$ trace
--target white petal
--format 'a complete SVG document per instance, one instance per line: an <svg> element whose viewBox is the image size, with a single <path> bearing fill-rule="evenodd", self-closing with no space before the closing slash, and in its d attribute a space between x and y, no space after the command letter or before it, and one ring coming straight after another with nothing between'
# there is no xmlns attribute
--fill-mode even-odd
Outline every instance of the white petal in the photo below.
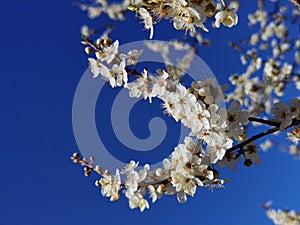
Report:
<svg viewBox="0 0 300 225"><path fill-rule="evenodd" d="M181 191L182 192L178 192L177 195L177 200L181 203L185 203L187 201L187 197L185 193Z"/></svg>

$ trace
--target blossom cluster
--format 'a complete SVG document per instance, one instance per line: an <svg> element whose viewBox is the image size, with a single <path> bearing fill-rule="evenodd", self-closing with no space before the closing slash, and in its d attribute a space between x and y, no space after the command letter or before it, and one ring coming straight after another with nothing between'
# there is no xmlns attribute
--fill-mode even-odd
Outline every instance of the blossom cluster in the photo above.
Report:
<svg viewBox="0 0 300 225"><path fill-rule="evenodd" d="M137 171L138 162L131 161L122 171L117 170L113 176L108 170L100 172L102 178L95 183L102 188L102 194L113 200L117 200L121 189L129 200L129 207L134 208L139 207L142 211L150 206L144 196L148 193L153 202L164 194L176 194L179 202L186 202L187 195L194 196L197 186L214 188L223 186L224 180L219 179L218 172L211 166L224 158L227 149L231 149L234 139L240 139L243 132L242 124L248 121L249 114L245 111L241 111L241 104L237 101L232 101L228 111L216 104L224 95L214 79L194 81L189 89L180 83L181 73L169 66L164 70L157 70L157 74L153 75L145 69L140 73L128 66L138 63L138 57L142 54L142 50L132 50L125 54L118 51L119 42L108 39L99 39L94 43L86 38L82 43L87 45L86 52L96 56L89 58L89 64L94 77L100 76L109 83L111 87L122 86L129 90L129 96L135 98L143 97L151 102L153 98L160 98L163 102L164 112L173 117L176 121L180 121L191 130L190 134L183 143L175 147L173 153L163 161L163 167L151 172L149 165L144 165L143 169ZM128 80L128 74L135 75L136 79L130 82ZM121 179L122 173L126 178L122 183ZM79 161L77 154L72 160ZM186 63L191 59L187 56ZM95 168L92 164L89 168Z"/></svg>
<svg viewBox="0 0 300 225"><path fill-rule="evenodd" d="M95 44L86 39L82 43L88 46L86 52L95 54L95 58L89 58L90 68L95 78L100 75L103 79L107 80L112 87L121 86L129 90L129 96L135 98L143 97L151 102L154 97L162 100L165 113L173 117L176 121L180 121L191 130L184 143L177 146L169 157L163 161L163 167L151 172L149 165L144 165L143 169L137 171L138 162L132 161L121 171L117 170L114 176L107 170L101 173L102 178L96 182L96 186L101 186L103 195L108 197L112 200L118 200L121 188L129 201L130 208L140 207L141 211L150 206L145 196L147 192L154 203L162 194L176 194L179 202L186 202L187 195L194 196L197 186L222 187L224 180L220 179L214 172L212 165L218 163L221 168L227 165L234 169L241 155L245 158L244 165L249 166L253 163L261 164L256 146L252 143L245 145L243 149L236 152L230 151L226 154L226 150L231 148L234 140L242 142L245 130L243 124L248 123L249 113L241 110L241 103L236 100L231 103L228 110L219 107L216 103L218 98L223 95L222 90L217 85L215 80L209 79L202 81L194 81L188 89L179 82L180 77L173 69L159 70L155 76L145 69L139 73L129 68L129 64L136 64L142 52L141 50L132 50L125 54L118 51L119 42L108 39L98 39ZM282 130L291 125L294 119L300 120L300 108L299 99L295 98L290 103L290 108L282 102L275 103L272 109L275 118L270 122L278 123L278 129ZM133 81L128 82L128 73L134 74L137 78ZM124 182L121 181L121 174L124 174L126 178Z"/></svg>
<svg viewBox="0 0 300 225"><path fill-rule="evenodd" d="M156 75L152 75L149 71L145 70L140 73L128 67L138 62L138 57L142 54L142 50L131 50L126 54L118 52L119 42L108 39L99 39L94 43L86 38L82 43L87 45L86 50L88 54L94 53L96 58L89 58L90 68L95 78L100 75L103 79L107 80L112 87L121 86L128 89L130 97L149 99L151 104L152 97L162 99L165 113L173 117L176 121L180 121L191 130L190 135L186 138L184 143L177 146L169 157L163 161L163 167L151 172L149 165L144 165L143 169L137 171L138 162L131 161L124 169L113 174L106 170L99 173L103 177L95 183L101 187L101 193L113 200L118 200L121 189L129 200L130 208L138 208L142 211L150 206L145 196L147 192L154 203L162 194L176 194L179 202L186 202L187 195L194 196L197 186L222 187L225 180L219 179L218 174L212 165L217 163L222 167L228 165L234 169L241 155L244 159L245 166L250 166L253 162L260 165L260 161L257 151L257 147L252 142L246 145L238 151L225 151L231 149L234 140L239 142L245 140L245 132L243 124L248 123L249 112L241 110L241 104L239 100L233 100L228 110L219 107L216 103L219 96L223 95L214 80L197 81L193 82L191 88L184 87L180 82L180 77L173 69L158 70ZM291 101L290 108L282 102L277 102L271 110L274 116L272 121L278 124L279 129L283 130L292 124L293 119L299 120L299 99L295 98ZM128 83L128 74L135 75L137 79ZM127 178L121 182L122 173ZM299 134L294 131L290 134ZM74 157L75 161L79 159ZM94 169L93 165L89 167Z"/></svg>
<svg viewBox="0 0 300 225"><path fill-rule="evenodd" d="M89 57L89 65L94 78L100 77L108 82L111 87L122 87L128 90L130 98L143 98L151 103L153 98L161 99L164 112L190 129L189 135L185 138L184 142L175 147L172 153L168 158L164 159L162 168L152 170L148 164L139 169L139 162L131 161L123 168L117 169L114 174L94 164L93 160L82 159L77 152L72 157L73 161L85 167L85 175L89 175L93 170L102 176L95 183L101 190L102 195L108 197L113 201L119 199L121 191L128 199L130 208L138 208L142 211L149 207L149 199L154 202L165 194L170 195L175 195L180 203L187 202L187 196L194 196L198 187L218 188L223 186L225 180L220 178L219 171L215 168L227 166L235 170L239 160L243 157L245 167L261 163L258 152L259 149L265 150L270 147L272 142L268 140L259 146L254 143L257 139L282 130L288 135L288 139L294 143L289 152L295 155L300 155L298 143L300 139L300 99L295 97L287 104L280 100L288 84L294 82L296 89L300 89L299 73L300 51L300 41L295 38L289 36L289 28L286 24L287 10L285 6L277 8L271 13L263 9L263 1L259 0L258 9L255 13L249 15L249 25L259 24L259 31L252 34L250 38L240 44L231 42L231 46L241 53L241 63L247 66L246 71L241 74L236 73L229 78L235 89L226 96L229 103L228 109L222 108L218 103L224 96L223 91L214 79L209 79L193 81L190 88L184 86L181 82L181 78L191 61L189 53L178 63L177 67L168 66L153 73L146 69L142 71L137 71L135 66L143 53L143 49L133 49L127 53L119 52L119 41L108 38L108 33L94 42L85 35L82 42ZM230 27L237 24L238 18L234 9L238 9L236 0L227 5L223 0L219 4L213 0L202 0L196 1L188 0L132 1L126 0L121 3L110 4L103 0L96 0L96 5L80 5L82 9L87 10L92 18L97 17L103 12L113 19L123 19L127 9L134 11L143 21L145 28L150 30L150 39L154 34L153 25L162 18L170 19L175 29L196 32L195 26L207 31L204 23L208 17L215 16L214 26L219 28L221 24ZM285 211L267 209L267 214L277 224L299 224L298 214ZM273 126L268 130L250 138L247 133L248 121ZM161 46L158 42L152 42L148 45L152 50L161 52L164 59L168 64L168 45ZM190 45L175 41L169 43L187 47L193 49ZM294 62L285 60L285 56L293 52ZM298 223L287 223L292 216L298 219ZM263 115L271 119L259 119L254 116ZM300 12L294 11L292 17L298 18ZM244 50L243 46L245 42L251 50ZM129 79L130 75L135 79Z"/></svg>
<svg viewBox="0 0 300 225"><path fill-rule="evenodd" d="M232 74L229 79L234 87L234 91L228 94L228 100L239 100L251 116L263 115L269 117L273 116L272 120L280 123L280 130L284 130L291 125L292 121L299 118L297 114L299 107L299 96L294 97L289 106L285 103L286 99L282 99L287 89L293 86L298 90L300 90L299 74L300 70L299 64L300 60L300 42L298 37L292 32L293 26L298 27L300 11L296 9L289 9L287 4L281 5L277 0L274 4L274 9L267 10L264 6L264 1L258 1L258 9L253 13L248 16L250 26L255 26L259 30L254 30L250 37L239 42L232 42L229 44L241 54L241 63L246 66L245 72ZM299 138L299 132L297 127L293 127L292 130L287 131L288 139L294 143L287 148L283 145L282 149L297 157L299 156L299 148L298 144Z"/></svg>
<svg viewBox="0 0 300 225"><path fill-rule="evenodd" d="M101 75L103 79L107 80L112 87L119 86L123 86L129 90L130 97L143 97L151 102L152 98L156 97L162 100L165 112L191 129L190 137L186 137L184 144L177 145L174 150L169 159L163 160L163 167L151 172L149 166L146 164L142 170L136 171L137 163L132 161L120 172L127 177L123 185L125 195L129 200L129 207L134 208L139 207L142 211L149 206L147 201L144 197L146 193L145 186L148 190L153 202L164 193L169 194L177 194L178 201L185 202L187 198L186 195L194 196L197 186L215 186L222 185L223 181L213 176L213 171L210 166L223 158L226 150L232 146L232 140L224 132L228 124L226 110L219 108L215 101L215 97L221 94L216 85L212 80L194 82L192 86L189 90L179 83L178 77L174 70L160 70L158 75L151 75L146 69L141 73L136 73L137 79L131 82L128 82L127 74L133 71L127 65L136 63L141 52L140 50L133 50L125 54L121 54L118 50L118 41L113 42L109 39L98 39L95 44L86 39L82 43L88 45L86 52L90 54L95 53L96 58L89 58L90 67L94 77ZM111 200L118 200L119 192L121 188L120 174L121 173L117 170L115 175L110 175L109 170L101 173L102 177L96 184L102 186L102 195L110 197ZM238 115L240 110L236 108L231 110ZM202 148L206 145L206 151ZM244 117L243 121L248 120ZM235 123L239 123L238 119Z"/></svg>
<svg viewBox="0 0 300 225"><path fill-rule="evenodd" d="M145 29L150 31L150 39L152 39L154 32L153 26L156 22L161 20L162 18L171 20L175 29L189 31L196 34L196 27L200 28L205 31L208 31L204 24L209 18L215 16L214 26L219 28L221 23L225 26L232 27L238 23L238 18L236 11L239 6L239 2L235 0L228 5L222 0L220 4L213 0L200 0L196 1L192 0L150 0L146 1L138 0L125 0L120 3L114 3L110 4L105 0L95 0L93 4L81 4L79 5L81 9L87 11L90 18L94 18L97 17L103 13L105 13L112 19L123 20L127 9L136 12L139 17L143 21Z"/></svg>
<svg viewBox="0 0 300 225"><path fill-rule="evenodd" d="M271 111L273 111L272 112L274 116L273 120L280 123L280 130L283 130L292 124L293 119L299 120L300 118L300 99L296 98L293 98L290 102L290 106L289 106L284 102L279 102L275 103ZM295 126L295 138L297 138L297 129Z"/></svg>
<svg viewBox="0 0 300 225"><path fill-rule="evenodd" d="M295 210L291 210L285 209L284 210L280 209L276 209L270 208L272 202L268 202L262 205L266 210L266 215L267 213L268 218L272 220L274 224L279 225L300 225L300 213L296 212Z"/></svg>
<svg viewBox="0 0 300 225"><path fill-rule="evenodd" d="M280 6L278 10L275 7L274 11L269 11L263 8L262 2L256 11L248 16L250 26L259 24L259 31L254 31L252 35L246 40L242 40L240 44L231 42L231 46L241 54L241 63L246 66L246 71L240 74L236 73L232 74L229 79L235 88L233 92L228 95L228 99L233 99L238 100L245 106L252 116L258 115L263 112L269 113L274 102L278 101L283 95L287 85L294 82L296 88L300 90L299 80L300 42L298 38L290 35L289 29L292 29L287 25L294 21L295 25L299 20L300 10L293 10L292 16L289 15L290 11L286 6ZM291 53L294 54L294 61L286 60ZM249 50L245 51L246 46Z"/></svg>

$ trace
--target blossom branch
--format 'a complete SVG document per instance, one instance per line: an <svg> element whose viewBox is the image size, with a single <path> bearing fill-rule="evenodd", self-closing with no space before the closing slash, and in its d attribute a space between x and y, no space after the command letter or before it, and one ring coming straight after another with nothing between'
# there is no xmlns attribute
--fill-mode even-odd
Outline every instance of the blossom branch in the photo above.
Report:
<svg viewBox="0 0 300 225"><path fill-rule="evenodd" d="M90 175L93 170L101 176L103 176L104 173L105 175L105 171L98 165L95 166L93 156L92 158L91 156L89 161L86 157L81 157L79 153L77 152L75 152L71 157L71 161L72 159L73 163L77 163L82 164L80 165L84 167L84 174L86 177ZM166 179L149 182L143 182L138 184L138 187L146 187L146 188L150 185L155 185L162 184L166 185L169 181L169 177ZM123 181L120 185L121 187L125 187L125 183Z"/></svg>

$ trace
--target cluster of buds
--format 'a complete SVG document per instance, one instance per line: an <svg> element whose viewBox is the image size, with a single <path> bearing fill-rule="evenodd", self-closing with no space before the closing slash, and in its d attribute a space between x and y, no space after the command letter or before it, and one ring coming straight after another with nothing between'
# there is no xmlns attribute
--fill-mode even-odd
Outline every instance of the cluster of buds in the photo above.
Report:
<svg viewBox="0 0 300 225"><path fill-rule="evenodd" d="M112 39L108 38L104 39L105 38L100 38L96 40L96 43L92 43L94 42L90 40L85 36L83 36L84 40L81 43L85 45L89 45L85 48L86 55L87 54L95 53L96 57L100 59L104 53L104 49L111 46L113 44Z"/></svg>
<svg viewBox="0 0 300 225"><path fill-rule="evenodd" d="M97 165L98 166L94 166L94 157L91 156L89 159L89 160L85 157L81 157L79 153L77 152L75 152L71 157L71 161L72 159L73 163L78 163L82 165L84 169L84 174L85 176L89 176L92 171L94 171L98 173L98 174L102 174L103 172L101 166Z"/></svg>

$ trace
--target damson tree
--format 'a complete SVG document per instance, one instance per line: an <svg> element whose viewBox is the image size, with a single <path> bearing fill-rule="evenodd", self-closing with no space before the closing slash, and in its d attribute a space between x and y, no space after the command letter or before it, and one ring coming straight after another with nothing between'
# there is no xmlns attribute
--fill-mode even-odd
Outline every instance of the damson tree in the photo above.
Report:
<svg viewBox="0 0 300 225"><path fill-rule="evenodd" d="M77 3L79 7L88 13L89 18L96 18L105 13L111 20L125 20L128 13L135 14L138 22L142 22L151 39L155 37L155 28L161 20L168 20L175 30L182 30L181 35L164 44L155 40L148 46L153 50L160 51L166 62L166 66L153 72L146 68L139 70L137 65L144 49L132 49L127 52L122 52L119 47L122 40L114 40L110 39L111 26L101 36L93 29L86 26L82 27L82 43L88 56L89 66L94 78L102 77L112 88L117 87L127 89L131 98L142 97L150 103L154 97L160 99L165 113L188 128L190 132L183 142L174 148L170 156L163 160L161 168L151 169L148 164L138 169L138 162L131 160L125 167L111 171L94 164L93 156L88 159L75 152L72 158L73 162L83 165L86 177L93 171L100 175L95 184L100 187L103 196L109 197L111 201L118 200L121 192L128 198L130 208L138 208L142 211L149 206L148 200L155 202L165 194L177 196L178 201L182 203L195 194L197 187L219 188L225 185L226 179L222 179L222 168L228 166L232 169L236 168L239 161L249 168L253 163L260 164L259 151L269 149L274 143L272 136L279 133L286 136L286 150L296 158L300 156L300 98L296 95L300 89L300 43L299 34L293 30L299 29L300 3L296 0L258 0L256 11L248 13L249 26L254 26L256 31L240 40L232 40L229 44L240 56L244 70L238 73L234 71L228 75L229 81L227 85L219 86L217 81L212 78L193 81L190 86L184 85L182 79L187 68L192 65L192 54L186 54L176 66L168 64L168 45L178 48L184 48L193 53L210 44L210 30L224 26L230 28L239 25L239 5L244 3L237 0L228 1L222 0L128 0L110 3L105 0L96 0L91 3ZM269 217L277 224L300 224L300 215L291 210L272 210L267 202L264 206ZM248 131L251 127L260 125L266 130L251 136ZM287 87L295 89L294 95L286 98ZM257 140L263 138L264 143L258 145ZM223 99L226 104L219 104Z"/></svg>

